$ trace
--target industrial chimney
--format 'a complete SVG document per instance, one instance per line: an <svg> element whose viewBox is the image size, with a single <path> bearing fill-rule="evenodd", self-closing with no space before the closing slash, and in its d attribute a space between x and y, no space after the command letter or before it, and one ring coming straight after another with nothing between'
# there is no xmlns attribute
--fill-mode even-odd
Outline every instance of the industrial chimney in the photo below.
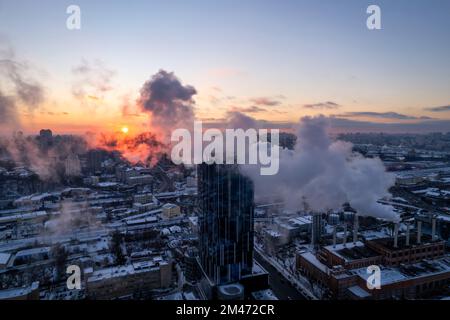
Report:
<svg viewBox="0 0 450 320"><path fill-rule="evenodd" d="M398 246L398 235L399 227L399 223L395 223L394 228L394 248L397 248Z"/></svg>
<svg viewBox="0 0 450 320"><path fill-rule="evenodd" d="M333 228L333 248L337 247L336 246L336 239L337 227L336 224Z"/></svg>
<svg viewBox="0 0 450 320"><path fill-rule="evenodd" d="M344 223L343 240L343 244L344 248L346 246L347 238L347 225L348 224Z"/></svg>
<svg viewBox="0 0 450 320"><path fill-rule="evenodd" d="M423 221L417 221L417 244L420 244L421 242L422 222Z"/></svg>
<svg viewBox="0 0 450 320"><path fill-rule="evenodd" d="M406 235L406 246L409 246L410 242L410 224L407 224Z"/></svg>
<svg viewBox="0 0 450 320"><path fill-rule="evenodd" d="M356 213L354 217L353 232L353 244L356 244L358 237L358 227L359 225L358 216Z"/></svg>
<svg viewBox="0 0 450 320"><path fill-rule="evenodd" d="M434 241L435 240L436 232L436 219L434 216L432 219L432 230L431 241Z"/></svg>

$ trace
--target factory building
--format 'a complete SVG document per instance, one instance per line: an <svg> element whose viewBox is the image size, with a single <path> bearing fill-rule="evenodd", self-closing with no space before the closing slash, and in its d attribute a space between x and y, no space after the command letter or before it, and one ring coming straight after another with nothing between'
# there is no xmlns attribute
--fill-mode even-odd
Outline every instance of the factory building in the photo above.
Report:
<svg viewBox="0 0 450 320"><path fill-rule="evenodd" d="M308 251L302 251L297 254L297 266L302 273L313 279L323 287L327 288L331 296L338 299L385 299L404 298L409 299L421 297L447 285L450 283L450 259L445 254L445 241L437 238L434 230L431 235L423 235L421 229L421 221L417 222L417 231L412 234L409 225L404 235L398 235L398 223L394 228L394 236L368 240L364 242L358 241L354 235L354 242L336 244L335 239L332 245L323 247L314 254ZM381 269L381 289L368 289L367 280L371 274L366 268L375 265Z"/></svg>
<svg viewBox="0 0 450 320"><path fill-rule="evenodd" d="M161 257L156 257L150 260L135 262L129 265L107 268L94 271L88 278L86 284L87 296L92 299L107 300L115 298L130 298L134 294L147 294L150 290L170 287L172 280L172 266L171 262Z"/></svg>

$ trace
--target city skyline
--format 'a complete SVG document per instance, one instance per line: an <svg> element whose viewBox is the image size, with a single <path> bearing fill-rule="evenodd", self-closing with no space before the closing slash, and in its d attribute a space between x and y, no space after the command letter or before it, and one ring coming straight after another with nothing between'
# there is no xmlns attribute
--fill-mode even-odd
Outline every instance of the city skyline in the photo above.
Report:
<svg viewBox="0 0 450 320"><path fill-rule="evenodd" d="M99 0L0 0L0 300L80 300L96 306L95 300L140 300L147 311L207 318L217 315L274 316L301 314L306 300L332 301L391 300L450 300L450 40L450 0L345 0L246 0L103 1ZM364 315L345 302L343 314ZM119 306L129 314L131 308Z"/></svg>

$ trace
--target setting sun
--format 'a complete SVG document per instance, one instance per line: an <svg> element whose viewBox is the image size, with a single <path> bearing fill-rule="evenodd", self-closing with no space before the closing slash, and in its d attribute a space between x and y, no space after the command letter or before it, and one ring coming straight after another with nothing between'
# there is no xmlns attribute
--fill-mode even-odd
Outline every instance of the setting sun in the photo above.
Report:
<svg viewBox="0 0 450 320"><path fill-rule="evenodd" d="M125 134L127 134L129 132L129 128L125 126L121 128L121 131Z"/></svg>

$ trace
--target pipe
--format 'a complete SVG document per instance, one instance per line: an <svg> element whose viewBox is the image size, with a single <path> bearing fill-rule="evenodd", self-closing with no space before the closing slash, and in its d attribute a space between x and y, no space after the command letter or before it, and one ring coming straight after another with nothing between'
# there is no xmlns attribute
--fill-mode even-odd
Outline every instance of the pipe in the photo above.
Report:
<svg viewBox="0 0 450 320"><path fill-rule="evenodd" d="M346 246L347 238L347 225L345 222L344 227L344 231L343 240L343 244L344 248Z"/></svg>
<svg viewBox="0 0 450 320"><path fill-rule="evenodd" d="M406 246L409 246L410 242L410 224L407 224L406 235Z"/></svg>
<svg viewBox="0 0 450 320"><path fill-rule="evenodd" d="M422 221L417 221L417 244L420 244L421 242L422 225Z"/></svg>
<svg viewBox="0 0 450 320"><path fill-rule="evenodd" d="M435 240L436 232L436 219L434 216L432 219L432 230L431 241L434 241Z"/></svg>
<svg viewBox="0 0 450 320"><path fill-rule="evenodd" d="M359 224L358 217L355 213L354 221L353 236L353 243L356 244L358 237L358 230Z"/></svg>
<svg viewBox="0 0 450 320"><path fill-rule="evenodd" d="M336 240L337 226L334 226L333 229L333 248L337 247L336 246L336 242L337 242Z"/></svg>
<svg viewBox="0 0 450 320"><path fill-rule="evenodd" d="M398 235L399 227L399 223L395 223L394 228L394 248L397 248L398 246Z"/></svg>

